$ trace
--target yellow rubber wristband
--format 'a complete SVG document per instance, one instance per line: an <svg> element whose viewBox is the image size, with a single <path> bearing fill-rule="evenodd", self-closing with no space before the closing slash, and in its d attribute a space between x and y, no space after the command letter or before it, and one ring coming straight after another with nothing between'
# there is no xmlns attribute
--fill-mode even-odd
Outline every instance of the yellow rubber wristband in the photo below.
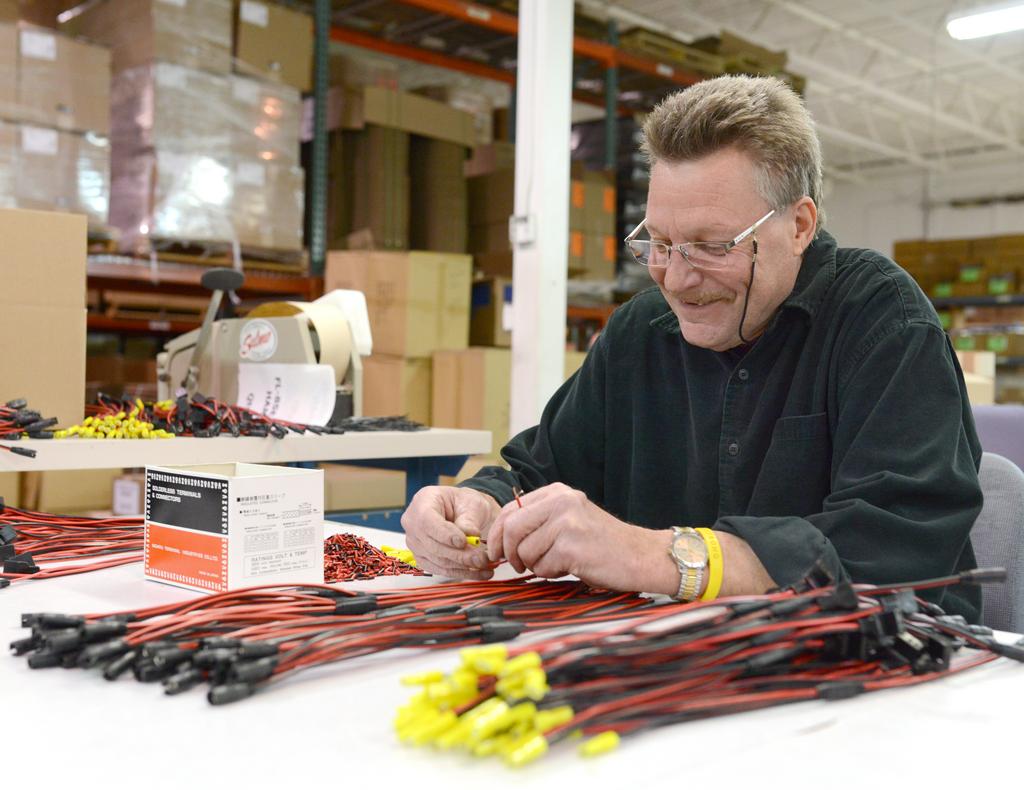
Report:
<svg viewBox="0 0 1024 790"><path fill-rule="evenodd" d="M705 541L708 551L709 564L708 569L708 582L704 593L700 599L704 601L710 601L716 599L720 591L723 578L723 557L720 544L713 530L706 528L696 528L696 532L700 534Z"/></svg>

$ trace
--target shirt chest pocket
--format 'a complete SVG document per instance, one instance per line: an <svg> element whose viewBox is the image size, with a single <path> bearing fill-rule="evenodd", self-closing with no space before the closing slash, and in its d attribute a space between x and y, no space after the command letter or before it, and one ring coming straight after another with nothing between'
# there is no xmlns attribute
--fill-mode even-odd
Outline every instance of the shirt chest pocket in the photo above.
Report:
<svg viewBox="0 0 1024 790"><path fill-rule="evenodd" d="M759 516L804 516L820 512L831 485L831 440L827 413L785 417L777 421L750 500L749 514Z"/></svg>

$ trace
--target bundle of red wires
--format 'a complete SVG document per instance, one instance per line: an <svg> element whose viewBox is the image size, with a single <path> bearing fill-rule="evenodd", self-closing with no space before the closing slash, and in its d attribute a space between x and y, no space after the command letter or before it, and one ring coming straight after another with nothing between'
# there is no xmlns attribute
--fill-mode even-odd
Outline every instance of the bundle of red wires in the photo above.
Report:
<svg viewBox="0 0 1024 790"><path fill-rule="evenodd" d="M94 518L58 515L20 509L5 504L0 499L0 559L2 563L0 579L7 582L61 577L141 561L144 535L144 522L140 517L118 518ZM91 560L87 562L71 562L77 560Z"/></svg>
<svg viewBox="0 0 1024 790"><path fill-rule="evenodd" d="M11 644L16 654L27 654L32 668L61 667L101 668L105 677L112 680L131 670L138 681L162 681L168 694L175 694L202 683L209 684L208 700L217 705L250 696L258 688L296 672L394 648L463 646L512 639L524 630L606 622L634 616L652 603L636 594L592 590L580 582L523 580L453 583L368 595L323 585L257 587L207 596L186 603L102 614L68 615L48 613L23 615L22 623L33 630L30 636Z"/></svg>

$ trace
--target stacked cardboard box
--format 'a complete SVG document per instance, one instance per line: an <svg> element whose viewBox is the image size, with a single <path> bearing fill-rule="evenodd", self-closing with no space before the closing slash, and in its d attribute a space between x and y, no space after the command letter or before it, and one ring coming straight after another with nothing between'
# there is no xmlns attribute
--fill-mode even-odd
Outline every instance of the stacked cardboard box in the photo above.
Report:
<svg viewBox="0 0 1024 790"><path fill-rule="evenodd" d="M511 387L511 350L502 348L471 347L460 351L438 351L433 354L433 375L432 424L437 427L489 430L493 436L491 457L496 457L509 438L510 393ZM585 352L566 352L564 373L567 380L583 363Z"/></svg>
<svg viewBox="0 0 1024 790"><path fill-rule="evenodd" d="M48 29L21 23L17 26L0 22L0 205L45 210L55 210L86 214L91 227L106 226L109 195L109 110L110 52L105 48L77 41Z"/></svg>
<svg viewBox="0 0 1024 790"><path fill-rule="evenodd" d="M331 135L329 168L333 185L329 198L329 241L332 248L408 249L465 253L467 214L466 184L460 168L475 135L471 115L430 99L373 85L336 87L331 91L337 102L329 124L338 127Z"/></svg>
<svg viewBox="0 0 1024 790"><path fill-rule="evenodd" d="M514 153L507 143L496 143L475 152L465 171L475 174L469 178L469 250L475 257L477 270L489 276L511 276L512 256L508 232L508 219L514 212ZM616 197L613 174L586 169L574 163L570 185L568 272L570 276L582 279L608 280L614 278L617 249L615 238Z"/></svg>
<svg viewBox="0 0 1024 790"><path fill-rule="evenodd" d="M1005 235L982 238L964 239L898 241L894 244L893 258L915 278L926 292L935 297L971 297L1019 293L1024 287L1024 235Z"/></svg>
<svg viewBox="0 0 1024 790"><path fill-rule="evenodd" d="M67 27L111 46L115 73L112 90L112 181L111 222L119 230L123 249L147 249L153 239L181 242L237 243L249 247L296 252L301 251L305 177L299 165L300 90L308 84L308 58L302 52L312 44L310 17L265 3L224 0L100 0L69 21Z"/></svg>
<svg viewBox="0 0 1024 790"><path fill-rule="evenodd" d="M371 417L404 414L420 422L431 423L431 356L438 350L466 349L469 331L471 259L468 255L427 252L403 252L337 251L329 253L325 273L325 291L342 288L362 291L366 297L375 353L364 360L364 414Z"/></svg>
<svg viewBox="0 0 1024 790"><path fill-rule="evenodd" d="M0 402L24 397L40 413L58 418L61 425L70 426L83 418L86 341L85 279L86 221L83 216L0 208L0 270L4 275L4 288L0 296Z"/></svg>

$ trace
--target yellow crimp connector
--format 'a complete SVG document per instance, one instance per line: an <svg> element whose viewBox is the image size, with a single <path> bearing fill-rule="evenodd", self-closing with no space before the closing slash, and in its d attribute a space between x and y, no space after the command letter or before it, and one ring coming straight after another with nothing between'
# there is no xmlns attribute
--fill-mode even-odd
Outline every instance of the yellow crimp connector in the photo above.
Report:
<svg viewBox="0 0 1024 790"><path fill-rule="evenodd" d="M512 743L504 750L503 755L506 764L512 767L520 767L536 760L543 756L548 750L548 741L540 732L529 732Z"/></svg>
<svg viewBox="0 0 1024 790"><path fill-rule="evenodd" d="M434 671L416 673L402 678L404 684L420 688L407 703L398 709L394 722L396 733L402 742L414 746L431 745L443 751L461 749L477 757L500 757L510 767L523 766L542 757L549 749L547 734L572 722L575 715L573 708L567 704L538 711L537 703L549 690L540 655L535 652L526 652L509 660L505 645L486 645L462 649L462 663L447 675ZM504 676L496 683L495 694L467 709L467 705L479 698L481 675L491 679L498 675Z"/></svg>
<svg viewBox="0 0 1024 790"><path fill-rule="evenodd" d="M388 545L381 545L381 551L386 555L398 559L403 562L414 567L417 565L415 557L411 550L395 547Z"/></svg>
<svg viewBox="0 0 1024 790"><path fill-rule="evenodd" d="M174 438L174 434L162 429L155 429L153 423L141 421L137 418L144 408L141 400L137 400L135 405L127 415L124 411L103 417L87 417L79 424L54 432L54 438L61 439L73 437L105 439L135 439Z"/></svg>
<svg viewBox="0 0 1024 790"><path fill-rule="evenodd" d="M579 752L581 756L588 757L598 756L614 750L619 744L620 740L619 734L613 730L609 730L598 734L583 743L579 746Z"/></svg>
<svg viewBox="0 0 1024 790"><path fill-rule="evenodd" d="M508 655L507 647L501 643L485 646L465 648L459 652L464 666L482 675L498 675L504 666Z"/></svg>
<svg viewBox="0 0 1024 790"><path fill-rule="evenodd" d="M468 545L475 546L480 545L480 537L471 535L466 537L466 541Z"/></svg>

